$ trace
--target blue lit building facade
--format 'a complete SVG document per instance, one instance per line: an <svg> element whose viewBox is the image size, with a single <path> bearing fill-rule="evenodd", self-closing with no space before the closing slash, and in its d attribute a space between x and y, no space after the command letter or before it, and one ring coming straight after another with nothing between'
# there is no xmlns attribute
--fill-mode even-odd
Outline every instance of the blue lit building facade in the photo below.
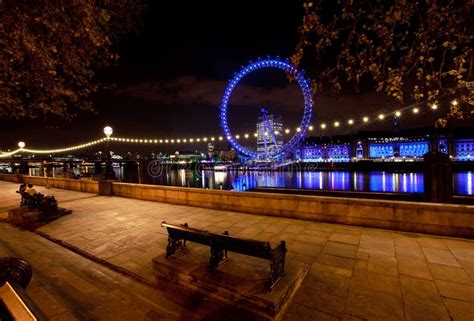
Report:
<svg viewBox="0 0 474 321"><path fill-rule="evenodd" d="M368 138L369 153L368 158L372 159L385 158L420 158L430 151L430 146L431 142L430 137L402 137ZM358 158L362 158L365 156L360 154L355 157Z"/></svg>
<svg viewBox="0 0 474 321"><path fill-rule="evenodd" d="M453 134L442 130L435 132L431 129L406 130L398 133L388 132L364 132L351 136L317 137L307 137L295 151L295 159L304 162L350 162L362 160L374 160L395 161L406 160L410 161L422 159L425 154L433 150L450 155L453 161L474 161L474 128L457 129Z"/></svg>
<svg viewBox="0 0 474 321"><path fill-rule="evenodd" d="M322 144L308 145L301 148L300 159L306 162L349 162L351 159L351 145L348 143L341 144Z"/></svg>
<svg viewBox="0 0 474 321"><path fill-rule="evenodd" d="M454 148L454 152L457 160L464 161L474 161L474 140L472 139L460 139L455 141Z"/></svg>

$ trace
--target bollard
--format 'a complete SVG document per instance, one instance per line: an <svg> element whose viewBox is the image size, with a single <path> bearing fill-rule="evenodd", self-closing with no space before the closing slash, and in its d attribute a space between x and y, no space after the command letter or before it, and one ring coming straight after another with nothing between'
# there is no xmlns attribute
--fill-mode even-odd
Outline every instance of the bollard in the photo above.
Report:
<svg viewBox="0 0 474 321"><path fill-rule="evenodd" d="M112 194L112 181L110 180L99 180L98 183L99 191L98 195L107 196L111 196Z"/></svg>
<svg viewBox="0 0 474 321"><path fill-rule="evenodd" d="M426 202L448 203L452 202L453 187L452 170L452 163L449 156L447 154L436 152L430 152L424 155L424 198Z"/></svg>

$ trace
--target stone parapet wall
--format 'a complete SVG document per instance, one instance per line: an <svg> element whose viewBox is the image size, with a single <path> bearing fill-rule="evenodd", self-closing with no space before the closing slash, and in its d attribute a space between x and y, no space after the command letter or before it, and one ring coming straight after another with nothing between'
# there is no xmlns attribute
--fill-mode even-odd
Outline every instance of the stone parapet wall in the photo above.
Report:
<svg viewBox="0 0 474 321"><path fill-rule="evenodd" d="M75 179L43 177L22 175L10 174L0 174L0 180L18 183L23 183L44 186L48 185L52 187L57 188L92 193L98 193L98 182L90 180L81 180Z"/></svg>
<svg viewBox="0 0 474 321"><path fill-rule="evenodd" d="M22 175L12 174L6 174L0 173L0 180L17 183L21 183L22 181Z"/></svg>

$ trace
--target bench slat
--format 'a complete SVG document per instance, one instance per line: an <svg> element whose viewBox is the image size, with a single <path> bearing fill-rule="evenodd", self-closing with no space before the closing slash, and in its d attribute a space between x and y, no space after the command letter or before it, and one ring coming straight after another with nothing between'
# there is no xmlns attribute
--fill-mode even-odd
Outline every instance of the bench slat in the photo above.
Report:
<svg viewBox="0 0 474 321"><path fill-rule="evenodd" d="M237 253L266 259L271 257L270 253L271 247L269 242L265 242L253 240L249 240L223 235L215 234L211 234L212 245L229 251Z"/></svg>
<svg viewBox="0 0 474 321"><path fill-rule="evenodd" d="M194 233L190 231L174 230L171 228L167 228L169 236L176 238L185 240L205 245L210 245L209 240L204 233Z"/></svg>

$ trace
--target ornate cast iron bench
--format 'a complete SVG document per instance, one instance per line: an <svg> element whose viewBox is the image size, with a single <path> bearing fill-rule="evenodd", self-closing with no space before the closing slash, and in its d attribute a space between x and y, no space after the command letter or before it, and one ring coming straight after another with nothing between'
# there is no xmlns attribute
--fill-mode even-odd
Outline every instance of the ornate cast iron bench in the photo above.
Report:
<svg viewBox="0 0 474 321"><path fill-rule="evenodd" d="M38 193L31 195L26 192L18 190L17 193L19 193L21 197L20 203L20 207L24 207L31 211L32 210L37 210L43 212L43 218L52 218L58 216L58 209L57 202L54 196L45 196L44 194Z"/></svg>
<svg viewBox="0 0 474 321"><path fill-rule="evenodd" d="M188 227L187 224L178 225L162 222L161 226L167 228L168 234L168 243L166 251L166 258L172 255L178 250L186 247L186 241L192 242L208 246L210 246L211 255L209 265L210 270L213 271L217 269L220 262L227 257L227 251L255 257L268 260L270 261L270 275L268 281L268 290L271 291L276 284L280 281L285 274L284 267L286 252L287 250L285 241L280 241L276 247L272 248L269 242L245 239L229 236L227 231L222 234L213 233L203 230Z"/></svg>

